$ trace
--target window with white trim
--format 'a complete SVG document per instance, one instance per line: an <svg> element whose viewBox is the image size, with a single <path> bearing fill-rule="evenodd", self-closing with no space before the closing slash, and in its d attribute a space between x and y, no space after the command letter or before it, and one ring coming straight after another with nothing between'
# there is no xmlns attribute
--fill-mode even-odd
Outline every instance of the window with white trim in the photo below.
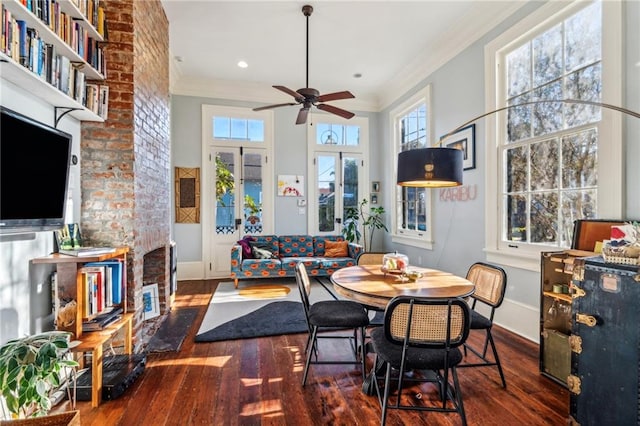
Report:
<svg viewBox="0 0 640 426"><path fill-rule="evenodd" d="M614 70L619 69L615 55L607 56L607 48L615 49L614 40L608 40L606 34L610 25L619 25L606 2L577 2L546 17L549 8L541 7L536 17L518 25L521 38L506 38L504 43L497 41L487 47L493 76L488 73L488 81L496 81L498 86L487 88L487 99L497 99L497 104L488 103L488 110L515 105L525 105L508 109L487 122L487 141L495 141L495 150L487 149L487 164L488 182L495 182L487 190L487 206L496 205L498 215L488 216L488 251L516 257L520 255L539 256L540 251L570 247L574 220L610 216L619 217L621 205L620 178L620 137L611 136L619 131L619 118L597 106L553 101L566 99L619 104L620 88L613 81ZM529 25L532 29L525 31L522 25Z"/></svg>
<svg viewBox="0 0 640 426"><path fill-rule="evenodd" d="M432 240L431 219L431 191L427 188L406 187L396 186L396 198L393 231L395 242L422 247L429 248ZM430 85L391 112L392 123L391 128L393 133L392 138L395 148L394 159L401 152L430 146L431 142Z"/></svg>

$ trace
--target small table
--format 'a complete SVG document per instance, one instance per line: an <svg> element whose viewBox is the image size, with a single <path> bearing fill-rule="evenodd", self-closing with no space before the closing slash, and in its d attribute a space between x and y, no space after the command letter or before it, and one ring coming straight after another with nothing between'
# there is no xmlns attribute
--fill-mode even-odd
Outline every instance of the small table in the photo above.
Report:
<svg viewBox="0 0 640 426"><path fill-rule="evenodd" d="M474 284L466 279L444 271L419 267L407 267L408 270L421 272L422 277L413 282L397 274L382 272L380 265L363 265L343 268L333 273L330 278L336 292L346 298L383 311L390 300L394 297L402 295L435 298L466 297L472 294L475 288Z"/></svg>

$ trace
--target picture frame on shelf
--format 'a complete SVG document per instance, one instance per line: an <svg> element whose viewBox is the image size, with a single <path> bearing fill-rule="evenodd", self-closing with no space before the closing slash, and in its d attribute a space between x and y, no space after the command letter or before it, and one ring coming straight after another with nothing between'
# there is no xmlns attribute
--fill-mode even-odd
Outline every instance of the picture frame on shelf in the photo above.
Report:
<svg viewBox="0 0 640 426"><path fill-rule="evenodd" d="M142 295L143 299L143 316L145 321L159 316L160 314L159 305L158 284L156 283L143 286L143 291Z"/></svg>
<svg viewBox="0 0 640 426"><path fill-rule="evenodd" d="M463 170L470 170L476 168L475 153L475 124L471 124L448 136L444 136L440 138L440 146L450 148L459 149L463 151Z"/></svg>

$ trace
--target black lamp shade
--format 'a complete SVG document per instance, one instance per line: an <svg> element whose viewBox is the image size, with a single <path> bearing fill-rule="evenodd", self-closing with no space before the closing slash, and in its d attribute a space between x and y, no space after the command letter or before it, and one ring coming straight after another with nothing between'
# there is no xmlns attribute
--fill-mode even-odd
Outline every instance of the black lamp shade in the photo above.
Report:
<svg viewBox="0 0 640 426"><path fill-rule="evenodd" d="M463 154L462 150L452 148L436 147L404 151L400 153L398 157L397 180L397 185L412 187L450 187L462 185L463 169Z"/></svg>

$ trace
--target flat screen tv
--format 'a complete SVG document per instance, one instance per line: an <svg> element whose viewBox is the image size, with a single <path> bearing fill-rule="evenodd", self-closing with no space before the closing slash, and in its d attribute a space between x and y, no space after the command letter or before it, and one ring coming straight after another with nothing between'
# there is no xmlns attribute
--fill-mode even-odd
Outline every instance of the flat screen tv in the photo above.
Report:
<svg viewBox="0 0 640 426"><path fill-rule="evenodd" d="M0 234L55 230L62 227L64 223L71 154L72 136L0 105Z"/></svg>

